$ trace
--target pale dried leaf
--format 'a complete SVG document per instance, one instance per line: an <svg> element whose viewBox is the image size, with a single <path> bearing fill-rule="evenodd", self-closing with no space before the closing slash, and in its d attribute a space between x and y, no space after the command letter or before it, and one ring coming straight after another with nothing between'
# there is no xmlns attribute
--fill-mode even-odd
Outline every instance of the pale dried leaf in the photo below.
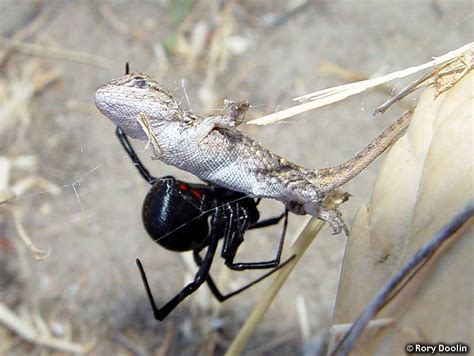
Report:
<svg viewBox="0 0 474 356"><path fill-rule="evenodd" d="M474 76L472 72L453 87L436 98L436 88L430 88L425 91L420 100L407 134L396 143L387 157L375 187L368 207L361 208L353 225L344 260L333 324L350 323L358 316L380 287L424 244L473 198L472 182L474 177L472 148L473 130L473 94ZM414 341L434 343L438 342L455 343L461 341L473 345L472 320L465 315L466 311L473 309L472 253L474 249L472 237L474 230L471 224L450 241L413 279L401 293L376 317L394 319L393 324L374 334L360 349L354 350L354 354L403 354L403 345Z"/></svg>

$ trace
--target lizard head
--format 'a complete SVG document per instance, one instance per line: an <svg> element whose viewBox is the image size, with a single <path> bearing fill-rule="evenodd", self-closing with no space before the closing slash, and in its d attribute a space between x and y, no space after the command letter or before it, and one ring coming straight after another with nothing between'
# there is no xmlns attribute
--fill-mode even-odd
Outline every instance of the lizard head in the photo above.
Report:
<svg viewBox="0 0 474 356"><path fill-rule="evenodd" d="M111 80L98 88L96 91L94 99L96 107L117 126L121 127L126 134L133 138L145 140L147 137L141 126L137 121L140 115L145 115L150 121L159 122L159 120L169 120L182 110L179 104L169 92L158 83L145 74L137 72L128 74L120 78Z"/></svg>

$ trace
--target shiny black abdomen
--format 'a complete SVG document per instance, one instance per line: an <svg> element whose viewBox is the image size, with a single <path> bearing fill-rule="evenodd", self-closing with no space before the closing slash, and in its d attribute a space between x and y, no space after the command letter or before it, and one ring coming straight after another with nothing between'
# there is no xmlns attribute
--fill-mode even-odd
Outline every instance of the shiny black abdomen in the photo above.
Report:
<svg viewBox="0 0 474 356"><path fill-rule="evenodd" d="M191 190L181 190L185 185L171 177L167 177L158 181L152 186L145 198L142 211L142 217L144 225L148 233L153 240L162 246L170 250L177 251L186 251L195 249L206 245L209 232L209 214L203 213L206 209L204 201L198 199L192 195Z"/></svg>
<svg viewBox="0 0 474 356"><path fill-rule="evenodd" d="M254 199L247 197L242 193L237 192L218 187L201 184L191 184L180 181L172 177L165 177L154 183L145 198L142 211L142 217L145 228L152 239L166 249L179 252L188 251L202 248L208 245L210 224L209 220L214 208L232 202L239 202L247 207L250 217L250 225L259 220L258 210ZM226 218L225 214L222 218Z"/></svg>

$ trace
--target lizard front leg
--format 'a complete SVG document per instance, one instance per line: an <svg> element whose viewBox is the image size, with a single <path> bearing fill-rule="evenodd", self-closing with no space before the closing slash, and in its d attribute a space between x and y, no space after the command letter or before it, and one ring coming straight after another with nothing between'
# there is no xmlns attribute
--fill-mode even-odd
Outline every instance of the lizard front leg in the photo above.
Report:
<svg viewBox="0 0 474 356"><path fill-rule="evenodd" d="M238 125L242 124L245 119L245 114L249 107L249 103L248 102L244 100L236 101L225 99L224 102L225 108L229 110L229 116L235 120L235 126L240 126Z"/></svg>
<svg viewBox="0 0 474 356"><path fill-rule="evenodd" d="M249 107L249 103L243 100L239 101L233 101L225 99L224 102L225 106L229 111L229 116L221 115L216 115L208 116L203 123L199 124L198 141L199 145L215 128L222 128L226 129L234 128L242 124L245 118L246 111Z"/></svg>
<svg viewBox="0 0 474 356"><path fill-rule="evenodd" d="M158 159L163 153L163 152L160 146L156 137L153 132L151 127L149 118L145 114L141 113L137 116L137 121L140 125L147 136L148 137L148 141L145 149L147 148L150 143L151 143L155 151L158 152L159 156L155 156L154 158Z"/></svg>

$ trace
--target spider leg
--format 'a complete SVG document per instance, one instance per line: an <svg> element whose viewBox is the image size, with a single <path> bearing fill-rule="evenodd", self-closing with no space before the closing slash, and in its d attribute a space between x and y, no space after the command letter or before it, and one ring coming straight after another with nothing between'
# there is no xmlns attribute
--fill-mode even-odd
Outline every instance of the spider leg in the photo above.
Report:
<svg viewBox="0 0 474 356"><path fill-rule="evenodd" d="M266 273L253 281L234 291L227 294L222 294L222 293L217 286L209 273L208 278L207 276L206 282L210 290L215 297L220 303L244 291L263 280L282 268L292 260L295 256L293 255L284 262L277 267ZM193 254L196 264L200 267L203 262L202 258L199 253L196 249Z"/></svg>
<svg viewBox="0 0 474 356"><path fill-rule="evenodd" d="M278 224L285 215L285 212L284 212L278 216L259 221L253 225L248 228L248 230L266 227L269 226Z"/></svg>
<svg viewBox="0 0 474 356"><path fill-rule="evenodd" d="M221 253L221 257L227 262L230 258L232 261L239 247L244 240L244 233L248 227L250 220L248 212L246 208L236 203L234 204L229 204L226 206L228 210L226 217L227 224L224 231L223 244ZM242 222L241 219L241 214L242 216Z"/></svg>
<svg viewBox="0 0 474 356"><path fill-rule="evenodd" d="M228 250L228 254L225 258L225 263L230 269L235 270L258 269L264 269L273 268L277 267L280 263L280 261L286 233L288 220L288 210L285 209L284 217L284 221L283 228L281 233L279 245L276 256L273 260L258 262L247 262L235 263L234 260L240 243L230 245L231 248ZM242 241L243 241L243 236L242 236L245 231L244 229L240 229L234 234L239 234Z"/></svg>
<svg viewBox="0 0 474 356"><path fill-rule="evenodd" d="M243 242L243 239L239 242L234 239L236 229L239 228L235 226L238 222L238 214L236 210L239 208L238 203L234 204L236 205L230 204L225 205L224 208L228 211L224 215L226 218L226 224L224 232L223 240L223 244L221 253L221 257L225 259L232 253L231 251L237 249L241 242Z"/></svg>
<svg viewBox="0 0 474 356"><path fill-rule="evenodd" d="M129 141L126 135L120 127L116 127L116 134L122 146L125 150L140 174L147 182L153 185L159 179L152 176L147 169L143 164L136 153Z"/></svg>
<svg viewBox="0 0 474 356"><path fill-rule="evenodd" d="M163 306L160 308L157 307L152 294L143 266L138 258L136 261L137 265L141 275L142 280L154 314L155 319L161 321L179 305L183 300L194 292L207 280L209 273L217 247L219 238L219 232L222 231L216 217L219 213L217 210L213 219L217 225L212 229L210 237L210 242L204 258L195 276L194 280L185 286L179 293Z"/></svg>

